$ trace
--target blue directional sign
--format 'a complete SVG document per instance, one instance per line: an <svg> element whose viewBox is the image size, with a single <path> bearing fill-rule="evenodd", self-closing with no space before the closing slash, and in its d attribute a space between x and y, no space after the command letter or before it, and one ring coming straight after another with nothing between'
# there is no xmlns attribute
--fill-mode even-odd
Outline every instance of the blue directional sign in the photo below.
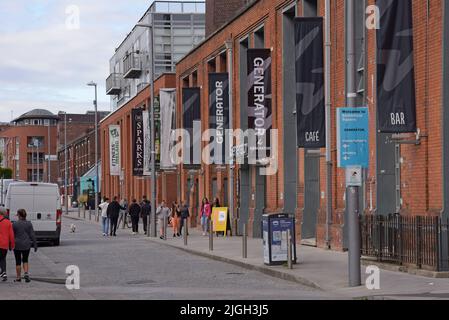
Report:
<svg viewBox="0 0 449 320"><path fill-rule="evenodd" d="M368 107L359 107L357 108L337 108L337 145L338 167L343 168L358 166L364 168L368 168L369 156L369 126Z"/></svg>

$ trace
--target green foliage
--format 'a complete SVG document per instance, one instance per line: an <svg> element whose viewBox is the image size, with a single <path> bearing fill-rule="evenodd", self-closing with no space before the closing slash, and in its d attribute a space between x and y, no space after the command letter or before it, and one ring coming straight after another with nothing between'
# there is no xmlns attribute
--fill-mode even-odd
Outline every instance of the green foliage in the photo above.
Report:
<svg viewBox="0 0 449 320"><path fill-rule="evenodd" d="M13 170L9 168L1 168L0 166L0 178L7 179L12 179Z"/></svg>

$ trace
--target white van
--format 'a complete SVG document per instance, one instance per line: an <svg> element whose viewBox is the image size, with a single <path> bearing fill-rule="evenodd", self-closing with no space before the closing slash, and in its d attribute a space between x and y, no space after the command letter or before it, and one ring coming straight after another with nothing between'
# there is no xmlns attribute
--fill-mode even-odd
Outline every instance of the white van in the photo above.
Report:
<svg viewBox="0 0 449 320"><path fill-rule="evenodd" d="M14 182L9 185L6 199L5 208L12 221L18 220L16 214L18 209L25 209L27 213L27 220L32 222L37 240L49 240L55 245L59 245L60 240L62 212L61 208L58 184L42 183L18 182Z"/></svg>
<svg viewBox="0 0 449 320"><path fill-rule="evenodd" d="M21 182L21 180L9 179L0 179L0 206L5 206L6 196L9 184L13 182Z"/></svg>

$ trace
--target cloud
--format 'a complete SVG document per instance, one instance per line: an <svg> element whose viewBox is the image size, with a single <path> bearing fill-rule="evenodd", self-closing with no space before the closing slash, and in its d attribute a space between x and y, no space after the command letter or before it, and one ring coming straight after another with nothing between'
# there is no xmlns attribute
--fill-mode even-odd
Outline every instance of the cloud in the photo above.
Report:
<svg viewBox="0 0 449 320"><path fill-rule="evenodd" d="M0 10L3 14L0 30L0 121L10 121L10 111L14 110L15 117L34 108L45 108L55 112L61 110L77 112L84 112L91 108L94 95L92 87L87 87L86 83L92 80L98 83L98 97L100 109L109 110L109 97L105 95L105 80L109 73L109 60L113 55L115 47L119 45L126 35L149 7L151 0L133 0L131 5L128 0L104 0L16 0L0 2ZM66 8L74 4L79 10L80 29L72 30L67 28L66 22L70 17L66 12Z"/></svg>

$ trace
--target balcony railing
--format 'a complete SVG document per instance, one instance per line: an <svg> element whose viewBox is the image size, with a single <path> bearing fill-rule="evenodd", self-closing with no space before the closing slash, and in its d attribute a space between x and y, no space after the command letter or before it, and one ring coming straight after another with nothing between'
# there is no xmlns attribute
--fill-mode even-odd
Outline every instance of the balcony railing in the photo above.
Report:
<svg viewBox="0 0 449 320"><path fill-rule="evenodd" d="M141 59L139 55L135 53L130 53L124 60L124 78L131 79L139 78L142 72L142 66Z"/></svg>
<svg viewBox="0 0 449 320"><path fill-rule="evenodd" d="M106 94L109 95L116 95L120 94L121 90L121 87L122 75L118 73L113 73L107 78L106 83Z"/></svg>

